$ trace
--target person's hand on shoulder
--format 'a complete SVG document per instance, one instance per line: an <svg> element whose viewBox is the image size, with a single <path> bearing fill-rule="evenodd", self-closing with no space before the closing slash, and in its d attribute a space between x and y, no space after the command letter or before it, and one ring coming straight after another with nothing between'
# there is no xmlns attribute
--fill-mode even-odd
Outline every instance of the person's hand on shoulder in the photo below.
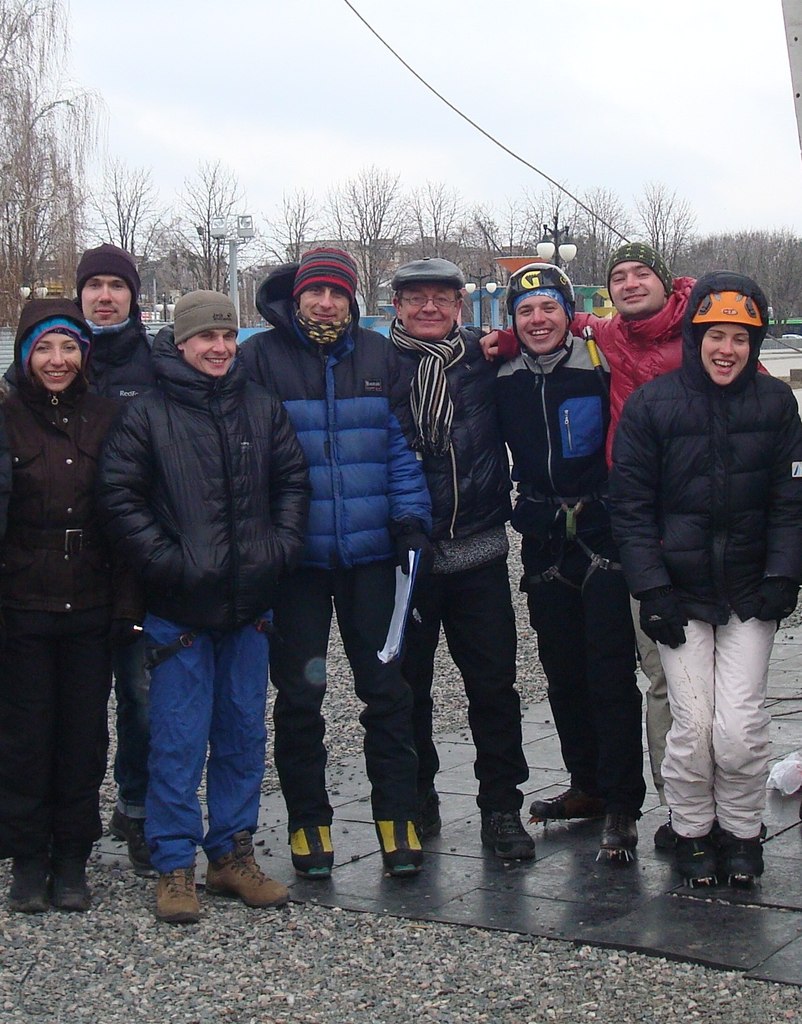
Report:
<svg viewBox="0 0 802 1024"><path fill-rule="evenodd" d="M495 330L482 336L480 340L483 355L486 360L491 362L495 360L498 354L498 342L499 332Z"/></svg>

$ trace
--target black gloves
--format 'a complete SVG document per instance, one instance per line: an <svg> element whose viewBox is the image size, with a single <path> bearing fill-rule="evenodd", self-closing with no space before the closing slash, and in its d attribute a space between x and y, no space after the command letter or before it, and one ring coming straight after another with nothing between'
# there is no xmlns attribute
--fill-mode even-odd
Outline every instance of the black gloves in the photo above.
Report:
<svg viewBox="0 0 802 1024"><path fill-rule="evenodd" d="M113 647L125 647L132 644L143 635L142 626L134 620L122 618L112 620L110 630L109 638Z"/></svg>
<svg viewBox="0 0 802 1024"><path fill-rule="evenodd" d="M420 551L417 572L418 577L424 575L431 571L434 561L434 552L430 542L417 520L404 520L399 522L391 524L391 533L394 538L396 547L397 561L406 576L409 572L409 551Z"/></svg>
<svg viewBox="0 0 802 1024"><path fill-rule="evenodd" d="M789 578L780 576L774 576L763 578L758 588L752 613L755 618L764 621L780 620L790 615L796 608L799 590L799 584Z"/></svg>
<svg viewBox="0 0 802 1024"><path fill-rule="evenodd" d="M688 621L671 585L648 590L634 595L640 602L640 610L639 617L642 630L652 640L675 649L685 642L684 628Z"/></svg>

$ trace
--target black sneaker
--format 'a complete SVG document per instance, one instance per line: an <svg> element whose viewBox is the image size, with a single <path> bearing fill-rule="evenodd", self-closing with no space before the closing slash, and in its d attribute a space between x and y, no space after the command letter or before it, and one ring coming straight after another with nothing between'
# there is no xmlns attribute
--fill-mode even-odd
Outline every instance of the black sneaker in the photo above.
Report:
<svg viewBox="0 0 802 1024"><path fill-rule="evenodd" d="M50 901L56 909L73 912L84 912L88 910L91 904L91 895L86 876L86 861L83 857L71 858L60 860L54 859L52 865L52 871Z"/></svg>
<svg viewBox="0 0 802 1024"><path fill-rule="evenodd" d="M701 837L685 837L677 835L675 847L675 862L678 871L687 885L692 886L711 886L717 884L717 873L716 850L713 838L709 834Z"/></svg>
<svg viewBox="0 0 802 1024"><path fill-rule="evenodd" d="M431 787L419 798L418 813L416 824L416 828L420 841L440 835L442 823L439 811L440 800L435 788Z"/></svg>
<svg viewBox="0 0 802 1024"><path fill-rule="evenodd" d="M720 880L732 886L750 886L762 875L764 868L761 839L760 835L742 840L726 830L720 829L717 838L717 869Z"/></svg>
<svg viewBox="0 0 802 1024"><path fill-rule="evenodd" d="M404 877L414 875L421 871L423 864L423 854L414 822L399 820L376 820L375 825L381 848L383 863L387 873L395 877Z"/></svg>
<svg viewBox="0 0 802 1024"><path fill-rule="evenodd" d="M531 816L530 822L541 822L551 820L563 820L602 817L605 812L605 802L603 798L591 796L573 786L557 796L547 800L534 800L530 806L529 811Z"/></svg>
<svg viewBox="0 0 802 1024"><path fill-rule="evenodd" d="M606 859L627 862L635 859L634 853L638 840L636 818L624 812L616 811L607 814L605 818L597 861Z"/></svg>
<svg viewBox="0 0 802 1024"><path fill-rule="evenodd" d="M49 859L46 854L36 856L12 859L11 884L9 892L9 909L16 912L30 914L46 912L49 908L48 887L50 868Z"/></svg>
<svg viewBox="0 0 802 1024"><path fill-rule="evenodd" d="M116 807L110 820L109 831L111 835L126 842L129 860L136 875L143 877L154 877L158 874L151 864L150 851L145 838L144 825L144 819L131 817L125 814Z"/></svg>
<svg viewBox="0 0 802 1024"><path fill-rule="evenodd" d="M522 825L518 811L491 812L483 810L481 814L481 841L484 846L493 850L495 856L507 860L526 860L535 858L535 841Z"/></svg>

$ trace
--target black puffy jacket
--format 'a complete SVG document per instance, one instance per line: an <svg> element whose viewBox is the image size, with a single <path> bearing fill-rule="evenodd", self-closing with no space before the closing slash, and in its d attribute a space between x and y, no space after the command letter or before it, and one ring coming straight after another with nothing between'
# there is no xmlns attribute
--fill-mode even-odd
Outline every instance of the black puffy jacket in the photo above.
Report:
<svg viewBox="0 0 802 1024"><path fill-rule="evenodd" d="M454 409L451 450L443 456L424 454L422 463L432 502L433 522L432 538L436 540L468 537L505 523L510 517L510 479L508 458L499 427L495 397L497 367L483 359L478 332L463 328L461 332L466 346L465 356L446 370L446 378ZM399 420L410 444L416 435L408 402L411 382L420 362L420 354L409 350L396 350L402 371L403 399L395 405Z"/></svg>
<svg viewBox="0 0 802 1024"><path fill-rule="evenodd" d="M732 290L752 296L767 324L767 301L756 284L741 275L719 272L702 277L693 288L683 326L683 367L642 386L627 401L615 438L610 493L614 532L631 592L635 593L670 584L675 588L689 617L716 624L727 622L732 608L742 619L752 616L755 593L764 574L802 580L802 426L795 397L786 383L757 372L759 349L767 328L750 328L750 357L740 375L727 387L714 384L703 367L700 353L701 329L692 325L691 316L707 293Z"/></svg>
<svg viewBox="0 0 802 1024"><path fill-rule="evenodd" d="M98 500L102 524L123 557L140 569L149 612L195 629L233 629L258 616L272 605L277 577L296 562L301 552L309 501L309 481L304 457L282 404L261 387L248 381L239 357L225 376L217 379L193 369L174 346L171 331L164 330L155 341L153 355L158 387L127 403L107 439L100 461Z"/></svg>

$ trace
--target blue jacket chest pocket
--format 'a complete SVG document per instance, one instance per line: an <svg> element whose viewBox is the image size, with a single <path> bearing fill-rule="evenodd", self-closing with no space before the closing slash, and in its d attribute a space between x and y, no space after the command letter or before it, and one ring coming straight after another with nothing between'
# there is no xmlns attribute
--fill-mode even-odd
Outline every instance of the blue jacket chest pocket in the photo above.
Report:
<svg viewBox="0 0 802 1024"><path fill-rule="evenodd" d="M561 404L558 414L563 456L567 458L587 457L597 452L603 445L603 425L601 396L587 396L567 400Z"/></svg>

